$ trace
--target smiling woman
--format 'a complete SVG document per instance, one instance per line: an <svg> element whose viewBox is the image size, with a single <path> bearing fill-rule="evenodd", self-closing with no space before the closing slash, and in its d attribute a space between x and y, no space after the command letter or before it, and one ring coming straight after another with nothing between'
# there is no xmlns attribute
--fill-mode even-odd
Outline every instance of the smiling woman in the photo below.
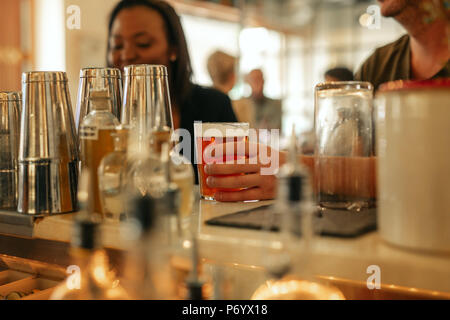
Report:
<svg viewBox="0 0 450 320"><path fill-rule="evenodd" d="M215 89L202 87L191 82L192 70L185 37L180 20L174 9L167 3L163 1L139 0L122 0L112 11L108 27L109 33L108 40L107 59L109 66L123 69L126 65L141 64L157 64L164 65L168 68L169 88L171 100L174 129L182 128L189 131L191 139L191 146L194 146L194 121L213 122L237 122L236 117L232 109L230 100L228 96ZM194 151L192 147L189 154L183 154L195 164Z"/></svg>

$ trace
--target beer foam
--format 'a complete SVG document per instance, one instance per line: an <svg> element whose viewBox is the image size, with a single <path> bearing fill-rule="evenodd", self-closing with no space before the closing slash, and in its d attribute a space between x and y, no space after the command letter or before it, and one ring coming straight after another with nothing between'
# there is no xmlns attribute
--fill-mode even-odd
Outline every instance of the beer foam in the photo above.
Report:
<svg viewBox="0 0 450 320"><path fill-rule="evenodd" d="M207 122L194 122L194 128L195 136L198 137L247 137L249 134L249 123L245 123L231 122L230 123L224 122L211 123Z"/></svg>

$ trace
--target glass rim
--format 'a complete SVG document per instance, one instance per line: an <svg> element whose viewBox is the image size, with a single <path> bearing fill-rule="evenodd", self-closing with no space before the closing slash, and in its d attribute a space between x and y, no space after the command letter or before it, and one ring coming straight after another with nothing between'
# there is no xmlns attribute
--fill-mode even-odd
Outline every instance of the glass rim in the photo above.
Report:
<svg viewBox="0 0 450 320"><path fill-rule="evenodd" d="M373 91L373 86L370 82L362 81L337 81L335 82L324 82L320 83L315 86L315 92L319 91L331 89L349 89L368 90Z"/></svg>
<svg viewBox="0 0 450 320"><path fill-rule="evenodd" d="M244 132L242 136L248 136L250 127L248 122L194 122L194 133L195 137L227 137L227 130L243 130ZM210 131L211 133L205 136L205 131ZM233 136L236 137L238 136Z"/></svg>
<svg viewBox="0 0 450 320"><path fill-rule="evenodd" d="M0 91L0 100L1 102L12 101L21 101L22 99L22 93L19 91Z"/></svg>

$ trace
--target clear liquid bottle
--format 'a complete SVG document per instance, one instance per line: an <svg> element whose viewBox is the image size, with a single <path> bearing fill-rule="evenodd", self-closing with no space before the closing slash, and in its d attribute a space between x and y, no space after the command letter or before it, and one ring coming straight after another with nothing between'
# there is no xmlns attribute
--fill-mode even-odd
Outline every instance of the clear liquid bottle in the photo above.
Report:
<svg viewBox="0 0 450 320"><path fill-rule="evenodd" d="M116 132L112 134L114 139L114 151L105 156L101 161L98 170L98 175L100 194L100 198L104 214L108 218L116 220L124 219L125 211L122 193L125 185L127 160L126 151L127 151L128 129L121 127L117 127Z"/></svg>
<svg viewBox="0 0 450 320"><path fill-rule="evenodd" d="M312 300L344 299L343 295L338 289L320 282L315 276L312 269L313 249L313 243L315 235L319 231L318 222L315 218L315 209L309 172L307 168L302 165L298 157L298 145L295 133L295 128L293 128L291 138L287 163L281 167L278 176L278 193L275 206L277 212L281 214L280 236L281 246L274 250L269 249L266 258L266 268L271 279L259 288L254 294L252 298L257 300L272 299L294 299L299 300L303 299Z"/></svg>
<svg viewBox="0 0 450 320"><path fill-rule="evenodd" d="M132 196L129 192L127 219L123 224L122 228L122 233L125 246L128 248L125 265L125 272L126 286L135 299L144 300L176 299L175 290L175 286L169 265L169 260L170 252L167 243L167 235L159 204L162 199L156 199L148 194L142 194L139 191Z"/></svg>
<svg viewBox="0 0 450 320"><path fill-rule="evenodd" d="M172 149L169 154L170 166L170 173L171 181L177 185L180 191L180 202L178 214L182 224L187 224L192 213L195 196L194 190L195 180L195 176L192 164L190 162L187 158L181 155L174 149Z"/></svg>
<svg viewBox="0 0 450 320"><path fill-rule="evenodd" d="M65 281L64 281L55 288L50 298L53 300L127 300L131 297L122 286L115 273L110 267L108 256L101 244L100 223L99 215L92 212L87 211L88 203L93 200L89 191L90 179L88 170L83 170L80 181L79 200L82 210L75 219L73 229L71 251L72 263L69 267L70 274Z"/></svg>
<svg viewBox="0 0 450 320"><path fill-rule="evenodd" d="M92 182L91 191L94 197L93 206L93 211L99 213L103 216L104 214L100 198L100 193L98 179L98 168L102 159L114 150L114 144L112 134L120 123L116 117L110 111L111 96L106 88L98 87L91 89L90 95L91 111L83 120L80 129L81 159L81 167L89 170L92 178Z"/></svg>

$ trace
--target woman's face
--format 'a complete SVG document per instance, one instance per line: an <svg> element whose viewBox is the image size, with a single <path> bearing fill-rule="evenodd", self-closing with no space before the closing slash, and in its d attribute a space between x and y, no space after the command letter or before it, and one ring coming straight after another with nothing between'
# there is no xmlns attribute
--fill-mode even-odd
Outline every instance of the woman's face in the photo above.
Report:
<svg viewBox="0 0 450 320"><path fill-rule="evenodd" d="M109 43L108 61L110 65L123 70L125 66L133 64L160 64L168 66L171 57L176 59L174 50L168 44L164 21L160 14L156 11L146 7L140 6L122 10L116 17L112 25Z"/></svg>

